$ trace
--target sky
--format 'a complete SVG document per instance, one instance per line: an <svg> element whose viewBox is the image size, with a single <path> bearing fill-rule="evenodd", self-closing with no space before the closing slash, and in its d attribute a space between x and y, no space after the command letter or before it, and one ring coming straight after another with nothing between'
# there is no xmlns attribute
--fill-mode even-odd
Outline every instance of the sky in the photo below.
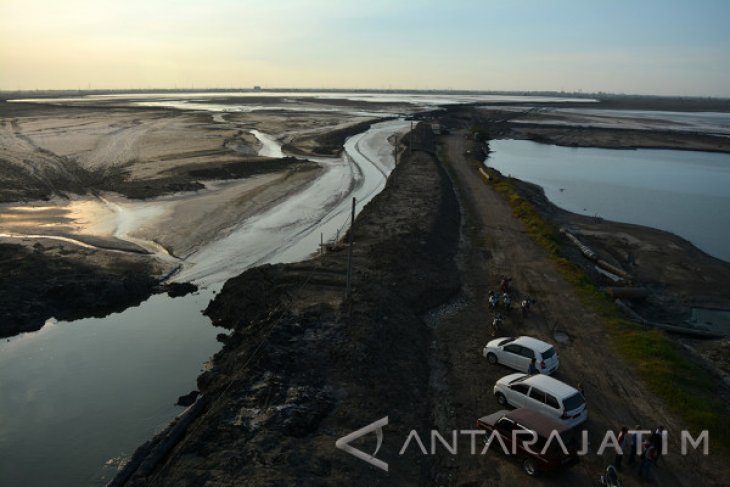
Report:
<svg viewBox="0 0 730 487"><path fill-rule="evenodd" d="M231 88L322 88L439 89L596 92L730 97L730 1L726 0L577 0L413 0L0 0L0 90L67 89Z"/></svg>

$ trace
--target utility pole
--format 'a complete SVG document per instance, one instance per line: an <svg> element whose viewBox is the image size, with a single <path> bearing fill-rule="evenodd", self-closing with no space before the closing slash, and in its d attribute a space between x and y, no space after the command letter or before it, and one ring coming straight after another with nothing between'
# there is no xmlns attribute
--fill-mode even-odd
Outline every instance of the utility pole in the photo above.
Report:
<svg viewBox="0 0 730 487"><path fill-rule="evenodd" d="M410 125L409 144L409 154L411 157L413 152L414 136L413 125L413 121L411 121Z"/></svg>
<svg viewBox="0 0 730 487"><path fill-rule="evenodd" d="M346 292L346 296L348 299L351 297L352 265L352 257L354 237L355 221L355 217L356 199L355 197L352 198L351 225L349 231L349 241L348 256L347 271Z"/></svg>
<svg viewBox="0 0 730 487"><path fill-rule="evenodd" d="M399 139L398 134L395 134L395 138L394 153L394 166L397 166L398 162L398 151L399 145L398 147L399 141Z"/></svg>

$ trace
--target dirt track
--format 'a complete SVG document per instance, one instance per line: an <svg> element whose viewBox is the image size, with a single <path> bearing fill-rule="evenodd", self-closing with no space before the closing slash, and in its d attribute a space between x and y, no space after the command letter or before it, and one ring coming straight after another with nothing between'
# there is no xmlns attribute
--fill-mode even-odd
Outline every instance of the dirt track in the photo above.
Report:
<svg viewBox="0 0 730 487"><path fill-rule="evenodd" d="M500 409L491 392L494 381L510 372L501 366L491 367L481 355L482 346L489 340L488 323L487 290L497 288L502 275L512 276L517 296L529 295L539 302L524 321L516 311L505 321L504 336L526 334L555 343L554 332L559 330L571 337L568 344L557 344L562 364L555 377L573 385L581 382L585 385L589 411L588 428L594 452L606 429L617 430L623 425L653 428L662 423L670 432L670 448L676 448L681 424L661 407L661 403L641 386L641 382L629 368L612 353L609 338L597 317L585 308L542 250L531 240L522 224L513 217L511 208L478 177L474 160L465 160L464 151L475 148L462 132L445 138L443 150L465 211L464 239L459 261L464 279L465 307L455 314L439 322L436 327L437 348L447 370L446 392L436 404L437 426L446 429L451 425L467 428L476 417ZM477 459L466 456L439 458L443 476L449 475L450 485L528 485L518 464L496 454ZM674 453L656 472L657 485L693 485L699 473L705 480L705 485L724 485L723 477L713 468L720 460L692 455L683 458ZM567 474L542 479L546 485L593 485L613 456L609 454L606 458L587 457ZM638 485L636 473L626 470L625 485Z"/></svg>

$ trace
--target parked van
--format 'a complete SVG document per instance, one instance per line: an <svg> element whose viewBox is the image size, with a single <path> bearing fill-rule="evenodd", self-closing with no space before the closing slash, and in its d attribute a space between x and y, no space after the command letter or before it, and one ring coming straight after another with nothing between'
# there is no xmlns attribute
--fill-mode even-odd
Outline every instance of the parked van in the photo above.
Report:
<svg viewBox="0 0 730 487"><path fill-rule="evenodd" d="M587 421L587 408L585 399L581 393L573 387L547 375L530 375L517 373L505 376L498 380L494 387L494 393L499 403L504 406L525 407L555 417L568 426L573 427Z"/></svg>
<svg viewBox="0 0 730 487"><path fill-rule="evenodd" d="M492 340L483 348L483 355L492 365L501 364L519 371L527 373L531 360L535 359L538 372L549 375L555 372L559 366L559 356L551 344L535 338L526 336L515 337L504 337Z"/></svg>

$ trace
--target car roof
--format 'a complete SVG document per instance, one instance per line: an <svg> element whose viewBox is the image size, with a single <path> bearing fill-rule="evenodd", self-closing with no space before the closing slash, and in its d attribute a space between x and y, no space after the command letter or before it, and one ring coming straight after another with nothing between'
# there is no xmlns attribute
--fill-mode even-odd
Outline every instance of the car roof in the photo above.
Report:
<svg viewBox="0 0 730 487"><path fill-rule="evenodd" d="M548 437L553 430L561 433L571 428L555 418L531 409L525 408L518 408L507 413L505 416L510 419L535 432L542 437Z"/></svg>
<svg viewBox="0 0 730 487"><path fill-rule="evenodd" d="M579 392L577 389L563 382L543 374L538 374L530 376L521 382L537 387L545 392L549 392L563 398L571 396Z"/></svg>
<svg viewBox="0 0 730 487"><path fill-rule="evenodd" d="M548 343L538 339L532 337L526 336L520 336L511 343L517 344L540 352L546 351L553 346Z"/></svg>

